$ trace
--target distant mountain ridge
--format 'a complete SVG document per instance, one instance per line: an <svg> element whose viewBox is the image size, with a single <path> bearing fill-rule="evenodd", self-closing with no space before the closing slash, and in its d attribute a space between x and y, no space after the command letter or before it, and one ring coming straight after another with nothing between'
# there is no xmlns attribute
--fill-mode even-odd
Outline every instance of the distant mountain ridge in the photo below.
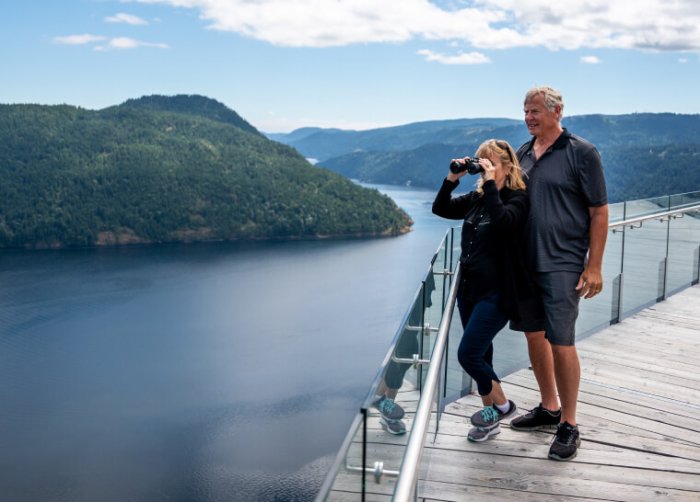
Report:
<svg viewBox="0 0 700 502"><path fill-rule="evenodd" d="M305 156L318 159L321 165L351 178L366 182L437 188L445 175L450 159L473 154L480 143L489 138L506 139L516 148L531 138L521 120L503 119L463 119L458 120L422 122L401 126L363 131L345 131L311 128L290 133L287 137L277 136L278 140L294 146ZM563 125L571 132L587 139L597 146L603 159L610 198L613 202L634 198L641 198L700 189L700 116L666 113L640 113L621 115L582 115L563 118Z"/></svg>
<svg viewBox="0 0 700 502"><path fill-rule="evenodd" d="M0 247L50 247L256 239L301 239L395 235L408 231L412 221L389 197L360 186L335 173L310 165L296 150L268 139L240 116L217 101L201 96L148 96L96 111L65 105L0 105Z"/></svg>
<svg viewBox="0 0 700 502"><path fill-rule="evenodd" d="M287 134L267 134L270 138L294 147L307 157L321 161L348 153L360 151L396 151L430 143L454 143L480 131L511 125L518 125L522 122L513 119L489 118L459 119L426 121L397 126L361 131L307 127L295 130Z"/></svg>

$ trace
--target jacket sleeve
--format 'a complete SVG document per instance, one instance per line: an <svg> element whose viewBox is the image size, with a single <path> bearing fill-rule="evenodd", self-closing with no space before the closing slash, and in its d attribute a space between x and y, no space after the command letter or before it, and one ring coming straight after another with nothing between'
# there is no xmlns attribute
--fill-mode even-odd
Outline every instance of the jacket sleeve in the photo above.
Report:
<svg viewBox="0 0 700 502"><path fill-rule="evenodd" d="M529 209L529 200L524 190L510 191L505 201L501 200L498 190L494 181L490 180L483 184L484 198L484 203L492 221L501 229L510 230L518 228L526 221L526 217Z"/></svg>
<svg viewBox="0 0 700 502"><path fill-rule="evenodd" d="M459 185L459 181L453 182L445 179L433 202L432 211L435 215L448 219L458 220L463 219L469 209L473 204L473 191L469 194L453 198L451 195L452 191Z"/></svg>

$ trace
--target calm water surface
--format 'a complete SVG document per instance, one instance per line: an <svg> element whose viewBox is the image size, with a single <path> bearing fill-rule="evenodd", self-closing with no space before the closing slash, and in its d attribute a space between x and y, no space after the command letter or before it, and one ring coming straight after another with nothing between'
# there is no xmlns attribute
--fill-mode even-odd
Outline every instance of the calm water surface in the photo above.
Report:
<svg viewBox="0 0 700 502"><path fill-rule="evenodd" d="M312 500L363 396L449 222L431 216L429 207L435 192L383 187L417 222L412 233L392 239L307 242L195 245L71 251L0 252L0 500L32 500Z"/></svg>

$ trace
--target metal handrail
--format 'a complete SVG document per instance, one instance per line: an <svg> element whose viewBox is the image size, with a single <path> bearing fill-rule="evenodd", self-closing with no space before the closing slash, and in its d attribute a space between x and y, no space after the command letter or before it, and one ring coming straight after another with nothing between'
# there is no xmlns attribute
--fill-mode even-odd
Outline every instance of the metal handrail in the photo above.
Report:
<svg viewBox="0 0 700 502"><path fill-rule="evenodd" d="M655 213L638 217L632 218L617 222L609 223L608 227L610 231L620 227L633 226L637 224L640 224L646 221L659 219L674 218L686 213L700 211L700 203L687 207Z"/></svg>
<svg viewBox="0 0 700 502"><path fill-rule="evenodd" d="M424 443L428 428L432 405L440 379L440 371L457 295L461 274L461 267L457 267L447 300L447 305L442 318L434 347L432 352L431 361L424 384L403 458L393 497L394 501L409 501L414 491L419 464L422 456Z"/></svg>

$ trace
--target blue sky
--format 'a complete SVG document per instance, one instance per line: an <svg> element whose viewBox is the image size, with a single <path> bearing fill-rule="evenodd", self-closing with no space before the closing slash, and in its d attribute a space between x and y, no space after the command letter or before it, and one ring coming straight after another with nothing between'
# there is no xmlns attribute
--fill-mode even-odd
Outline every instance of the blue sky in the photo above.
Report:
<svg viewBox="0 0 700 502"><path fill-rule="evenodd" d="M0 10L0 103L70 104L96 110L147 94L202 94L225 103L263 132L284 132L305 126L363 129L427 120L470 117L522 117L522 95L531 86L549 84L563 91L566 114L654 112L700 113L700 8L694 0L659 1L641 0L470 0L137 0L17 0L4 2Z"/></svg>

